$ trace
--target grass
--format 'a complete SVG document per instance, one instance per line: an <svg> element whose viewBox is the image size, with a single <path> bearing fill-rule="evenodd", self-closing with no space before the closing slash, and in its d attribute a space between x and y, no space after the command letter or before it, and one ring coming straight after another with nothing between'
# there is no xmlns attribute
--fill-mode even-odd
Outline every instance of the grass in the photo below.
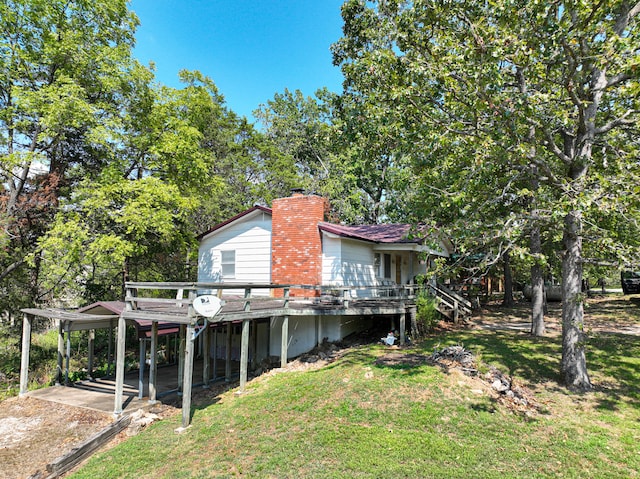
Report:
<svg viewBox="0 0 640 479"><path fill-rule="evenodd" d="M178 416L160 422L106 452L94 456L73 478L230 478L235 477L278 478L640 478L640 342L637 336L601 333L593 335L588 347L588 362L595 390L585 394L570 393L557 382L561 346L559 337L532 338L524 333L474 329L451 331L435 335L409 350L399 350L407 360L384 361L390 350L376 344L352 349L338 361L318 370L265 375L249 383L246 394L228 392L207 403L194 402L192 427L180 435L173 431L181 424ZM479 378L469 377L454 369L448 371L417 358L429 355L434 349L461 343L488 367L493 365L533 392L538 408L528 414L510 407L490 392L490 387Z"/></svg>

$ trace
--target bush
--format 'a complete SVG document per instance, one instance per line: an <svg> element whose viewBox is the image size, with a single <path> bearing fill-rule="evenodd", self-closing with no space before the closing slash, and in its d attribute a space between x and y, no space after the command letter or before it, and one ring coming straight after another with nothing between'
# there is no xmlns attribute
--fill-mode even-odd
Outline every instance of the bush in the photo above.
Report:
<svg viewBox="0 0 640 479"><path fill-rule="evenodd" d="M432 331L440 320L440 313L437 308L437 299L426 292L422 291L418 295L416 299L416 305L417 309L416 313L416 317L418 329L418 334L423 335Z"/></svg>

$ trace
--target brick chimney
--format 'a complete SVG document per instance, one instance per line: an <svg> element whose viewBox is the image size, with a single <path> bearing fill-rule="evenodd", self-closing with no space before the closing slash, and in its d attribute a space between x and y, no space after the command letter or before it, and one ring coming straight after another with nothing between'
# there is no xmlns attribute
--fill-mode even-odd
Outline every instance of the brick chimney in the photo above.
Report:
<svg viewBox="0 0 640 479"><path fill-rule="evenodd" d="M291 197L277 199L272 202L272 269L271 282L278 284L291 284L320 285L322 278L322 249L320 233L318 223L325 220L325 216L328 209L328 203L326 199L315 195L305 195L295 189ZM317 294L311 291L298 289L290 292L291 296L308 296Z"/></svg>

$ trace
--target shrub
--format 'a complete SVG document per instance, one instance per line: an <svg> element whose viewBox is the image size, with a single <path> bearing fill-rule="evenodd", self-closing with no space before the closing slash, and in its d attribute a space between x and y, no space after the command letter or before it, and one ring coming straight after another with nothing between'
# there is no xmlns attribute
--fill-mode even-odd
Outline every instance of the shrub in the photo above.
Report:
<svg viewBox="0 0 640 479"><path fill-rule="evenodd" d="M416 305L417 309L416 313L416 317L418 329L418 334L423 335L432 331L440 320L440 313L437 308L437 299L424 291L421 291L416 298Z"/></svg>

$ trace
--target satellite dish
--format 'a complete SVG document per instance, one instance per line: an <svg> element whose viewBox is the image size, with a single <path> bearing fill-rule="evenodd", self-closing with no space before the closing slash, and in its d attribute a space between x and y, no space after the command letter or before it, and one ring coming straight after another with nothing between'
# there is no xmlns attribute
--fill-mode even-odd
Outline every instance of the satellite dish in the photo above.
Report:
<svg viewBox="0 0 640 479"><path fill-rule="evenodd" d="M193 302L194 309L198 315L208 318L214 317L220 310L222 306L221 301L217 296L211 295L203 295L195 298Z"/></svg>

